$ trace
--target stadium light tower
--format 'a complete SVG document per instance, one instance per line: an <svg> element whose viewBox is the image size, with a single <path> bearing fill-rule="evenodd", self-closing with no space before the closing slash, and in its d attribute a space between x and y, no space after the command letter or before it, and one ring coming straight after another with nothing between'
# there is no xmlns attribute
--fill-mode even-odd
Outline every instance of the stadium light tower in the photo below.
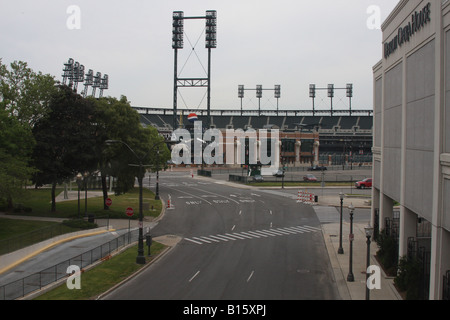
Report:
<svg viewBox="0 0 450 320"><path fill-rule="evenodd" d="M109 85L109 78L107 74L106 73L102 79L101 78L100 87L100 91L99 98L102 98L103 96L103 91L108 89Z"/></svg>
<svg viewBox="0 0 450 320"><path fill-rule="evenodd" d="M244 85L239 85L238 88L238 96L241 100L241 117L243 114L243 105L242 101L245 95L245 90Z"/></svg>
<svg viewBox="0 0 450 320"><path fill-rule="evenodd" d="M315 106L316 90L316 85L314 84L310 84L309 95L311 99L312 97L313 105L313 117L315 114Z"/></svg>
<svg viewBox="0 0 450 320"><path fill-rule="evenodd" d="M93 90L92 93L92 95L95 99L96 89L99 88L100 88L101 82L101 72L97 72L94 78L92 86Z"/></svg>
<svg viewBox="0 0 450 320"><path fill-rule="evenodd" d="M183 87L207 87L207 122L206 127L209 128L211 123L211 115L210 111L211 99L211 49L217 48L217 12L214 10L207 10L205 16L201 16L185 17L183 11L173 11L172 38L172 47L174 50L174 78L173 101L173 130L177 129L177 102L178 88ZM178 50L183 49L184 45L183 39L184 31L184 20L190 20L192 19L202 19L206 20L206 25L205 32L206 36L205 41L205 48L208 49L208 65L207 78L178 78Z"/></svg>
<svg viewBox="0 0 450 320"><path fill-rule="evenodd" d="M347 90L346 95L349 99L349 107L350 117L352 114L352 105L351 105L353 94L353 84L347 84L346 88Z"/></svg>
<svg viewBox="0 0 450 320"><path fill-rule="evenodd" d="M261 114L261 106L260 102L263 94L263 89L262 85L257 85L256 88L256 96L258 99L258 111L260 117Z"/></svg>
<svg viewBox="0 0 450 320"><path fill-rule="evenodd" d="M277 100L277 114L278 116L279 108L279 98L281 98L281 86L279 85L275 85L274 94L274 95Z"/></svg>
<svg viewBox="0 0 450 320"><path fill-rule="evenodd" d="M84 89L82 93L82 96L85 97L87 96L88 88L93 85L94 73L92 69L89 69L88 73L86 75L84 83Z"/></svg>
<svg viewBox="0 0 450 320"><path fill-rule="evenodd" d="M331 100L331 116L333 116L333 105L334 89L334 84L328 84L328 96Z"/></svg>

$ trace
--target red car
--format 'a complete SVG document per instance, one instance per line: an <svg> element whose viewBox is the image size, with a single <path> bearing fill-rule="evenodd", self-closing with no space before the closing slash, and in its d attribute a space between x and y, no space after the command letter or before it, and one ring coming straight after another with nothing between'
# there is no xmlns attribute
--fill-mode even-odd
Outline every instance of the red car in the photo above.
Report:
<svg viewBox="0 0 450 320"><path fill-rule="evenodd" d="M307 174L307 175L303 177L303 180L307 182L316 182L317 180L317 179L314 175L310 174Z"/></svg>
<svg viewBox="0 0 450 320"><path fill-rule="evenodd" d="M372 188L372 178L367 178L361 181L356 182L355 185L356 188L361 189Z"/></svg>

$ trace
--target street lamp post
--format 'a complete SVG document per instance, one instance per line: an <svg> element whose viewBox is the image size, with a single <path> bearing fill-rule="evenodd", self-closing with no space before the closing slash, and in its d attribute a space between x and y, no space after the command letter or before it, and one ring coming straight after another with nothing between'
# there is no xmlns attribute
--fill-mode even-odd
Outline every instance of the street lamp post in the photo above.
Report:
<svg viewBox="0 0 450 320"><path fill-rule="evenodd" d="M159 142L152 146L148 153L143 156L144 157L139 157L129 145L122 141L118 140L108 140L104 142L107 144L117 143L121 143L124 145L132 152L139 162L139 165L130 165L139 167L139 174L138 178L139 188L139 227L138 250L138 255L136 259L136 264L145 264L146 260L144 254L144 247L143 224L143 201L142 197L143 189L143 170L144 166L142 162L149 153L156 147L163 142ZM159 155L158 160L159 162Z"/></svg>
<svg viewBox="0 0 450 320"><path fill-rule="evenodd" d="M350 245L349 264L349 272L347 277L347 281L350 282L354 282L354 277L352 267L353 242L353 236L354 238L353 229L353 219L354 207L352 203L349 207L350 213L350 232L349 239Z"/></svg>
<svg viewBox="0 0 450 320"><path fill-rule="evenodd" d="M343 214L343 205L344 195L341 191L339 195L340 199L340 228L339 243L338 254L344 254L344 251L342 245L342 232Z"/></svg>
<svg viewBox="0 0 450 320"><path fill-rule="evenodd" d="M76 182L77 180L78 190L78 219L80 219L80 191L82 183L81 178L82 180L82 176L81 173L78 173L76 177L77 177L77 178Z"/></svg>
<svg viewBox="0 0 450 320"><path fill-rule="evenodd" d="M368 285L367 282L369 278L369 274L368 271L370 264L370 252L371 236L372 238L374 228L370 226L370 223L369 225L365 227L365 232L367 240L367 248L366 267L366 300L370 300L370 290Z"/></svg>
<svg viewBox="0 0 450 320"><path fill-rule="evenodd" d="M88 172L85 172L84 174L84 178L83 182L84 180L85 196L85 209L84 216L87 217L87 184Z"/></svg>
<svg viewBox="0 0 450 320"><path fill-rule="evenodd" d="M156 185L156 189L155 200L160 200L159 191L159 145L157 148L157 170Z"/></svg>

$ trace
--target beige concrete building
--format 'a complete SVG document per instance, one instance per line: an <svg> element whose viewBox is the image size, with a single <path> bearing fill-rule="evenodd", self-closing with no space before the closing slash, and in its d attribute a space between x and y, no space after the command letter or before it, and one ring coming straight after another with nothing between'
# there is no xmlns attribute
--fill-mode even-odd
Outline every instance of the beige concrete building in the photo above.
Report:
<svg viewBox="0 0 450 320"><path fill-rule="evenodd" d="M383 37L382 60L373 67L374 79L374 146L372 212L372 222L382 230L388 228L398 237L398 257L415 255L423 260L424 298L435 299L448 298L448 279L450 267L450 0L444 0L401 0L382 26Z"/></svg>

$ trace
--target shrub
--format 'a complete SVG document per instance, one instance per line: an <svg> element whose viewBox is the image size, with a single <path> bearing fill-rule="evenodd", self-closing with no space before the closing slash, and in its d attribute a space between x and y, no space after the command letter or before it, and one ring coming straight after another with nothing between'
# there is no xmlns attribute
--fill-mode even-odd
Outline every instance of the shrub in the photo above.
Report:
<svg viewBox="0 0 450 320"><path fill-rule="evenodd" d="M402 257L399 262L398 268L398 272L394 282L400 291L406 291L406 300L416 300L420 299L419 289L419 285L421 281L421 264L415 258L407 259L406 257Z"/></svg>
<svg viewBox="0 0 450 320"><path fill-rule="evenodd" d="M377 244L379 248L377 252L377 256L380 262L383 266L385 270L388 275L396 275L398 255L397 257L397 247L398 245L396 240L393 236L385 234L387 232L381 231L377 239Z"/></svg>

